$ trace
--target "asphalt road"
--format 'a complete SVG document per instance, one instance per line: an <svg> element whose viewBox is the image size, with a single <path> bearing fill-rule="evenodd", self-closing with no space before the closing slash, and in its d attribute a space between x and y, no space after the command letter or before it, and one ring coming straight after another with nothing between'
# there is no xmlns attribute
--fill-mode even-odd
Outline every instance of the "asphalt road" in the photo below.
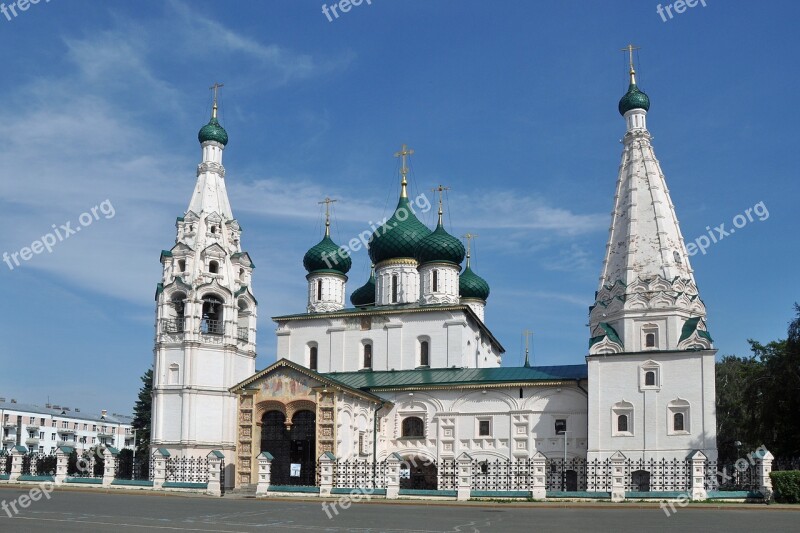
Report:
<svg viewBox="0 0 800 533"><path fill-rule="evenodd" d="M695 532L722 531L726 532L799 531L800 507L790 510L753 506L747 509L723 508L678 507L673 515L668 518L660 508L641 508L633 504L604 504L592 507L563 508L489 503L480 506L468 505L357 503L346 509L337 508L338 515L329 508L327 514L319 501L294 501L217 498L143 494L112 494L58 490L21 510L19 496L29 494L29 489L1 487L0 504L5 501L8 512L0 510L0 531L41 532L87 532L204 531L227 532L279 531L370 532L531 532L538 531L583 532L670 531ZM16 502L19 513L14 515L10 502Z"/></svg>

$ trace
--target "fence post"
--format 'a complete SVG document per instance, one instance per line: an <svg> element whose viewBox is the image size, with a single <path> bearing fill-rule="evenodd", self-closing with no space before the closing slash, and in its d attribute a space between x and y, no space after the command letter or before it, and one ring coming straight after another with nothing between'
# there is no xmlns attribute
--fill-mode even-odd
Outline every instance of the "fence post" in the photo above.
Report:
<svg viewBox="0 0 800 533"><path fill-rule="evenodd" d="M387 459L387 475L386 498L389 499L396 499L399 497L400 475L400 467L402 460L401 456L396 453L391 453Z"/></svg>
<svg viewBox="0 0 800 533"><path fill-rule="evenodd" d="M214 496L222 496L221 485L221 467L224 455L221 451L213 450L207 455L208 463L208 480L206 494Z"/></svg>
<svg viewBox="0 0 800 533"><path fill-rule="evenodd" d="M336 457L330 452L326 452L319 457L320 470L320 496L329 496L333 487L333 473Z"/></svg>
<svg viewBox="0 0 800 533"><path fill-rule="evenodd" d="M691 474L691 501L706 500L708 496L705 485L707 457L702 451L697 450L688 457L690 462Z"/></svg>
<svg viewBox="0 0 800 533"><path fill-rule="evenodd" d="M625 462L626 458L619 450L610 458L611 470L611 498L612 502L620 502L625 501L625 483L626 479Z"/></svg>
<svg viewBox="0 0 800 533"><path fill-rule="evenodd" d="M258 456L258 479L256 491L256 496L263 496L267 495L271 481L271 464L274 458L270 453L265 451Z"/></svg>
<svg viewBox="0 0 800 533"><path fill-rule="evenodd" d="M166 461L170 454L165 448L158 448L153 453L152 459L153 463L153 487L156 489L161 489L166 480Z"/></svg>
<svg viewBox="0 0 800 533"><path fill-rule="evenodd" d="M107 487L111 485L116 477L116 470L117 466L116 461L119 451L115 447L108 446L103 450L104 468L102 485Z"/></svg>
<svg viewBox="0 0 800 533"><path fill-rule="evenodd" d="M756 470L759 484L759 488L764 497L764 501L768 503L772 500L774 495L770 473L772 470L772 464L774 457L763 445L755 451L756 465Z"/></svg>
<svg viewBox="0 0 800 533"><path fill-rule="evenodd" d="M458 470L457 479L457 500L462 501L466 501L470 499L472 484L472 457L465 452L460 455L456 461Z"/></svg>
<svg viewBox="0 0 800 533"><path fill-rule="evenodd" d="M68 474L68 465L69 457L73 450L73 448L65 446L57 447L56 454L57 463L56 468L56 473L54 481L57 485L65 482Z"/></svg>
<svg viewBox="0 0 800 533"><path fill-rule="evenodd" d="M15 446L10 449L10 454L12 458L12 463L9 477L9 481L17 481L22 474L23 456L27 453L27 449L23 446Z"/></svg>
<svg viewBox="0 0 800 533"><path fill-rule="evenodd" d="M531 498L538 500L546 500L546 457L541 452L537 451L531 459L532 469L532 477Z"/></svg>

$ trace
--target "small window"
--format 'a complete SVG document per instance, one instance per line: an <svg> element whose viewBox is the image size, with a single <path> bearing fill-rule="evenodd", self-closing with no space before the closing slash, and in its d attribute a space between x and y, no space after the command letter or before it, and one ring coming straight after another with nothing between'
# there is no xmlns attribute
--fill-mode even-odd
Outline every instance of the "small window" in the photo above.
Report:
<svg viewBox="0 0 800 533"><path fill-rule="evenodd" d="M645 374L645 385L648 386L655 386L655 372L653 371L647 371Z"/></svg>
<svg viewBox="0 0 800 533"><path fill-rule="evenodd" d="M316 371L318 368L318 348L315 346L311 346L309 352L309 368Z"/></svg>
<svg viewBox="0 0 800 533"><path fill-rule="evenodd" d="M420 366L429 366L429 341L420 341Z"/></svg>
<svg viewBox="0 0 800 533"><path fill-rule="evenodd" d="M420 438L424 438L424 425L422 419L418 417L406 417L402 423L402 437Z"/></svg>
<svg viewBox="0 0 800 533"><path fill-rule="evenodd" d="M372 369L372 344L365 344L363 350L363 369Z"/></svg>
<svg viewBox="0 0 800 533"><path fill-rule="evenodd" d="M556 419L555 422L555 431L557 435L561 435L566 433L567 429L567 423L566 419Z"/></svg>
<svg viewBox="0 0 800 533"><path fill-rule="evenodd" d="M681 411L677 413L674 413L673 418L673 430L677 432L678 431L684 431L684 415Z"/></svg>
<svg viewBox="0 0 800 533"><path fill-rule="evenodd" d="M322 300L322 280L318 278L316 286L316 298L318 301Z"/></svg>
<svg viewBox="0 0 800 533"><path fill-rule="evenodd" d="M219 269L219 263L216 261L211 261L209 264L209 272L213 274L217 274Z"/></svg>
<svg viewBox="0 0 800 533"><path fill-rule="evenodd" d="M478 436L491 436L491 427L490 420L478 420Z"/></svg>
<svg viewBox="0 0 800 533"><path fill-rule="evenodd" d="M245 270L242 268L240 268L239 273L239 280L243 282L244 280L245 282Z"/></svg>
<svg viewBox="0 0 800 533"><path fill-rule="evenodd" d="M432 291L434 292L438 292L438 270L433 270L432 273Z"/></svg>
<svg viewBox="0 0 800 533"><path fill-rule="evenodd" d="M627 432L628 430L628 416L626 415L619 415L617 419L617 431L620 432Z"/></svg>
<svg viewBox="0 0 800 533"><path fill-rule="evenodd" d="M185 260L179 260L178 263L180 273L185 272L186 268L186 264Z"/></svg>
<svg viewBox="0 0 800 533"><path fill-rule="evenodd" d="M397 303L398 299L398 276L393 274L391 281L391 303Z"/></svg>
<svg viewBox="0 0 800 533"><path fill-rule="evenodd" d="M674 251L673 253L674 259L677 264L682 264L682 259L679 253L680 252Z"/></svg>
<svg viewBox="0 0 800 533"><path fill-rule="evenodd" d="M655 347L655 334L653 333L647 333L646 336L646 347L649 348Z"/></svg>

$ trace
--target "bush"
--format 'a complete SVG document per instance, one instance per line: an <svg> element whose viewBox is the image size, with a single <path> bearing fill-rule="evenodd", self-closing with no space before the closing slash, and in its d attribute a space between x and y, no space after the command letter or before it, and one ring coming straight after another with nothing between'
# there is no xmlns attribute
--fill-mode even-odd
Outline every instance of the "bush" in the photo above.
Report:
<svg viewBox="0 0 800 533"><path fill-rule="evenodd" d="M775 494L776 501L783 503L796 503L800 502L800 471L772 471L770 476Z"/></svg>

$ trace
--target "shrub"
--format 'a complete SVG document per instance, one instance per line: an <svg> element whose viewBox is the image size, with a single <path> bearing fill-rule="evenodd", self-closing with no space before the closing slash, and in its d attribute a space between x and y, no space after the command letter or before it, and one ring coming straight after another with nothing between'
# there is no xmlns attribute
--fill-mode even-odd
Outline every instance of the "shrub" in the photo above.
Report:
<svg viewBox="0 0 800 533"><path fill-rule="evenodd" d="M800 502L800 471L772 471L770 476L775 494L776 501L783 503L796 503Z"/></svg>

